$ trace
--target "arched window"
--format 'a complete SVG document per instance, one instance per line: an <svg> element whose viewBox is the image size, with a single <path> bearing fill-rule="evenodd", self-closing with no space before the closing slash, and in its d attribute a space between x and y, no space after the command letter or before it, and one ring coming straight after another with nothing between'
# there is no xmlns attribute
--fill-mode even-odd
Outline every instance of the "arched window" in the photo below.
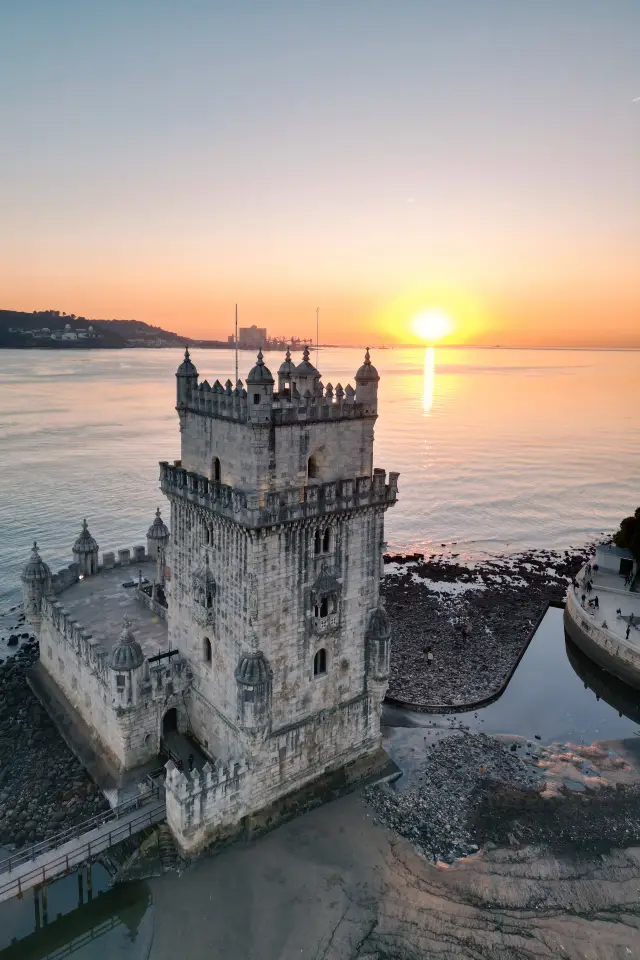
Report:
<svg viewBox="0 0 640 960"><path fill-rule="evenodd" d="M324 532L322 548L323 553L327 553L330 551L331 537L330 528L326 528Z"/></svg>
<svg viewBox="0 0 640 960"><path fill-rule="evenodd" d="M318 464L314 456L310 456L308 462L308 479L316 479L318 476Z"/></svg>
<svg viewBox="0 0 640 960"><path fill-rule="evenodd" d="M317 651L314 658L314 676L318 676L326 674L327 670L327 662L326 649L324 648Z"/></svg>
<svg viewBox="0 0 640 960"><path fill-rule="evenodd" d="M328 597L323 597L320 604L320 617L326 617L328 614Z"/></svg>
<svg viewBox="0 0 640 960"><path fill-rule="evenodd" d="M316 529L314 537L314 551L315 555L320 554L321 550L322 542L320 531Z"/></svg>
<svg viewBox="0 0 640 960"><path fill-rule="evenodd" d="M212 663L212 647L209 638L205 637L203 641L203 658L205 663Z"/></svg>
<svg viewBox="0 0 640 960"><path fill-rule="evenodd" d="M216 482L220 482L221 477L220 462L219 458L214 457L212 461L211 479Z"/></svg>

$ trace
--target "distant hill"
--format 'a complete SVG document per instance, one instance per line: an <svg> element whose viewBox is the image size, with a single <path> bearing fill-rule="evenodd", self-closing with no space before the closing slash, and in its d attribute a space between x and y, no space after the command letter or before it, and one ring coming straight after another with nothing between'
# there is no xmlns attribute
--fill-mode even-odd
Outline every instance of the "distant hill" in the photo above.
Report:
<svg viewBox="0 0 640 960"><path fill-rule="evenodd" d="M122 348L127 346L126 340L115 330L109 329L100 322L73 315L68 315L52 310L29 313L17 311L0 310L0 348L90 349L101 348Z"/></svg>
<svg viewBox="0 0 640 960"><path fill-rule="evenodd" d="M110 319L89 320L85 317L62 313L55 310L27 312L0 310L0 348L119 348L128 347L157 348L182 346L186 344L209 348L226 348L230 345L225 341L203 340L185 337L141 321Z"/></svg>

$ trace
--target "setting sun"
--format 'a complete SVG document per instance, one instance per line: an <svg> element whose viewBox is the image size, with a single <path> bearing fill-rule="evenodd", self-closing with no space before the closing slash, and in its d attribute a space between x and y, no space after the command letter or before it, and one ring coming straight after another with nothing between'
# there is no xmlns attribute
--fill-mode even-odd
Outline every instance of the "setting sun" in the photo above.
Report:
<svg viewBox="0 0 640 960"><path fill-rule="evenodd" d="M413 332L425 341L430 342L438 341L452 332L453 324L448 315L438 310L428 310L415 318L412 324Z"/></svg>

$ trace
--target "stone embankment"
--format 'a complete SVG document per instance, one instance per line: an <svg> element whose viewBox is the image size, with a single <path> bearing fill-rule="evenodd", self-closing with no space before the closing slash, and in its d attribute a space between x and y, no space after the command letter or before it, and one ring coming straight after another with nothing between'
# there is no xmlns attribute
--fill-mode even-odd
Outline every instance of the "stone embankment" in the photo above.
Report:
<svg viewBox="0 0 640 960"><path fill-rule="evenodd" d="M385 556L385 576L382 588L392 628L391 665L388 699L411 708L443 712L476 706L500 694L511 676L548 601L563 601L568 585L585 561L586 549L574 553L532 552L470 565L459 563L455 555L426 558L421 554L406 556Z"/></svg>
<svg viewBox="0 0 640 960"><path fill-rule="evenodd" d="M66 745L47 714L33 694L26 681L26 671L38 658L38 645L21 620L4 638L11 643L11 636L17 636L19 645L15 653L0 664L0 848L11 851L45 839L109 808L105 799Z"/></svg>

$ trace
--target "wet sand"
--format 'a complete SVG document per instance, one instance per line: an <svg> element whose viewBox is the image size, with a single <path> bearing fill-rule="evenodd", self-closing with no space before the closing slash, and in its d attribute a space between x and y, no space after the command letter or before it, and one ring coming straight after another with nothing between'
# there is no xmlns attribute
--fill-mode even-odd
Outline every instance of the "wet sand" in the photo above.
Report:
<svg viewBox="0 0 640 960"><path fill-rule="evenodd" d="M532 847L490 849L448 868L430 864L407 842L380 825L360 794L353 794L311 812L245 847L233 847L217 856L204 858L180 877L169 875L152 882L155 927L150 960L173 960L177 957L244 958L248 960L421 960L432 957L497 958L512 960L565 957L585 960L633 960L640 957L640 846L592 858L559 858Z"/></svg>

